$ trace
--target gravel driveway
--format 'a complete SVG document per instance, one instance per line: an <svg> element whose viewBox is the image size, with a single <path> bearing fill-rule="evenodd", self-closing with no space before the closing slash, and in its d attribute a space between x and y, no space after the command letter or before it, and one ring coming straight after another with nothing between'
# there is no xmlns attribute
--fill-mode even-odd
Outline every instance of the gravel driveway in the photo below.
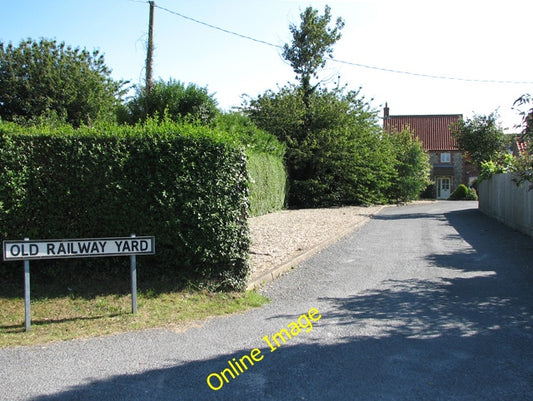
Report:
<svg viewBox="0 0 533 401"><path fill-rule="evenodd" d="M154 330L52 344L42 347L23 347L0 350L0 398L10 400L403 400L533 400L533 254L532 239L517 233L482 215L474 202L437 202L425 204L384 209L369 222L261 290L272 300L264 307L228 317L212 319L184 332Z"/></svg>

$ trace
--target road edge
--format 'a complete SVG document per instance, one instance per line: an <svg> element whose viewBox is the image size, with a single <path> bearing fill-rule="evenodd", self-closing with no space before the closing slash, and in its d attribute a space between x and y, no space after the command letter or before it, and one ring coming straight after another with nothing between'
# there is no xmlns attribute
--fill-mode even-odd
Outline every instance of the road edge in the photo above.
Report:
<svg viewBox="0 0 533 401"><path fill-rule="evenodd" d="M382 205L376 212L369 214L353 225L348 228L325 240L311 248L295 255L290 260L272 268L258 277L251 278L247 285L246 290L258 290L263 285L273 281L278 278L284 273L292 269L307 259L340 240L344 237L352 232L357 228L365 224L386 207L390 205Z"/></svg>

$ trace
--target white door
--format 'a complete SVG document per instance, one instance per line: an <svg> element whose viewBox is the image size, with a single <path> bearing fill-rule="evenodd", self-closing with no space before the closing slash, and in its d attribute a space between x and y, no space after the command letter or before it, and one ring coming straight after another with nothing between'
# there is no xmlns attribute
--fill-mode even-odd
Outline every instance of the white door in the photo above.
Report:
<svg viewBox="0 0 533 401"><path fill-rule="evenodd" d="M438 179L437 192L437 199L447 199L450 197L451 193L451 179L448 177L439 177Z"/></svg>

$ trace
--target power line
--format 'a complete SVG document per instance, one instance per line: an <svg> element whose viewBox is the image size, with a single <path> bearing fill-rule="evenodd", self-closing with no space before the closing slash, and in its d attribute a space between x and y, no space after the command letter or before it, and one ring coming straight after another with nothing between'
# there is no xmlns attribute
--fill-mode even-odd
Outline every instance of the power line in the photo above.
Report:
<svg viewBox="0 0 533 401"><path fill-rule="evenodd" d="M160 6L156 5L156 7L169 13L194 22L208 27L225 33L233 35L238 37L256 42L267 45L272 47L281 48L282 50L282 46L277 45L261 40L245 35L241 34L213 25L203 22L176 12Z"/></svg>
<svg viewBox="0 0 533 401"><path fill-rule="evenodd" d="M486 79L479 79L455 77L449 76L418 73L375 66L367 65L333 58L330 60L338 63L352 66L384 72L407 75L431 79L450 80L466 82L479 83L504 84L514 84L529 85L533 84L533 81L500 80ZM174 15L178 16L182 18L205 26L225 33L272 47L280 49L283 49L283 46L278 45L262 40L258 39L219 27L187 16L182 14L157 5L155 7Z"/></svg>
<svg viewBox="0 0 533 401"><path fill-rule="evenodd" d="M434 79L463 81L466 82L483 83L506 84L533 84L533 81L500 80L482 79L463 78L439 75L435 75L419 73L412 72L379 67L366 65L347 61L339 60L333 58L332 61L343 64L369 69L392 73L408 75Z"/></svg>

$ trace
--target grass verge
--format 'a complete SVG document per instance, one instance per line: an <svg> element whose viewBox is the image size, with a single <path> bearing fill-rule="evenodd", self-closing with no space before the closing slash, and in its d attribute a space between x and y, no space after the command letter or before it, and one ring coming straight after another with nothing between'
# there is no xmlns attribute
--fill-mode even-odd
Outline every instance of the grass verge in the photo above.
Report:
<svg viewBox="0 0 533 401"><path fill-rule="evenodd" d="M267 303L268 299L253 291L241 293L223 293L193 290L170 291L158 293L149 290L138 292L138 309L136 314L131 314L131 296L127 294L108 294L85 297L72 294L50 298L42 297L31 301L31 314L32 324L30 332L24 332L24 297L0 297L0 348L15 346L43 344L48 342L100 336L129 331L161 327L183 330L196 321L215 316L225 315L246 310Z"/></svg>

